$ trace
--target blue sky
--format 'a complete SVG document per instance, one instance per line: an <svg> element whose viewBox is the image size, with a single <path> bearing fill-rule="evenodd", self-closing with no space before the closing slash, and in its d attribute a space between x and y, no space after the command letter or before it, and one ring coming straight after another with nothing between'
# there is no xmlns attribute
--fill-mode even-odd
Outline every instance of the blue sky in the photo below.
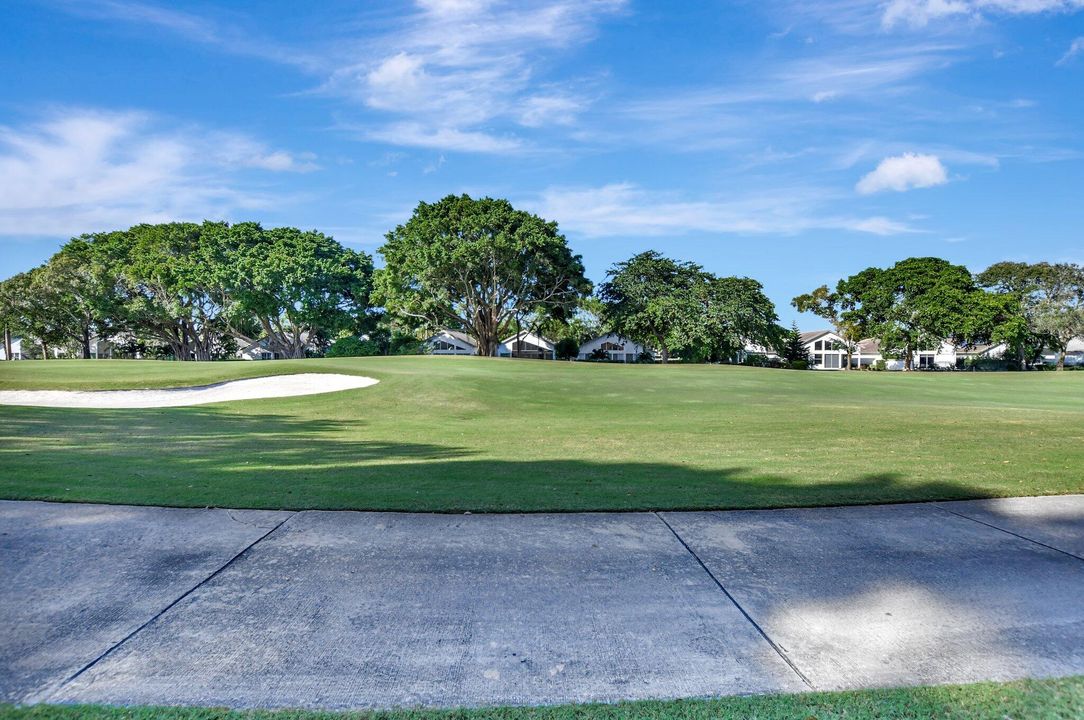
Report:
<svg viewBox="0 0 1084 720"><path fill-rule="evenodd" d="M414 2L131 2L127 0L8 0L1 11L6 42L0 46L0 277L44 261L68 236L149 221L227 219L316 228L374 254L388 228L406 220L416 203L454 193L499 196L557 222L597 282L612 263L649 247L718 272L759 278L788 323L790 297L862 269L914 255L939 255L977 270L1002 259L1084 262L1084 0L858 0L653 3L634 0L418 0Z"/></svg>

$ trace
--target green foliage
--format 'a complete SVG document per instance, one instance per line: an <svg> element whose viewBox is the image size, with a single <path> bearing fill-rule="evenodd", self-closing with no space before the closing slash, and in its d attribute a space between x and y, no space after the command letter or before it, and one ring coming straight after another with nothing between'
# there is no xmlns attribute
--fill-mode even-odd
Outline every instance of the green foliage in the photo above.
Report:
<svg viewBox="0 0 1084 720"><path fill-rule="evenodd" d="M689 343L686 333L689 317L695 314L695 298L697 287L703 280L703 269L696 264L671 260L654 251L645 251L615 265L609 270L608 280L599 287L599 296L603 303L605 320L613 331L636 342L659 350L663 363L667 362L674 347Z"/></svg>
<svg viewBox="0 0 1084 720"><path fill-rule="evenodd" d="M671 260L654 251L646 251L613 266L599 292L605 320L610 329L640 344L659 349L663 363L677 350L689 361L721 361L733 359L748 343L771 344L775 339L776 310L757 282L747 278L717 277L705 272L699 265Z"/></svg>
<svg viewBox="0 0 1084 720"><path fill-rule="evenodd" d="M833 293L825 284L810 292L796 297L792 300L792 305L800 312L809 312L830 322L834 331L842 340L841 346L847 353L844 369L850 369L852 356L865 331L858 318L849 318L844 315L845 311L856 304L856 299L847 293L845 284L841 281Z"/></svg>
<svg viewBox="0 0 1084 720"><path fill-rule="evenodd" d="M908 258L887 269L869 268L842 281L837 291L848 298L842 319L864 329L880 341L882 353L889 357L902 357L908 370L913 369L913 357L918 350L938 348L943 340L950 339L960 342L970 342L990 333L986 327L979 328L973 320L976 303L983 298L982 291L977 289L970 273L966 268L938 258Z"/></svg>
<svg viewBox="0 0 1084 720"><path fill-rule="evenodd" d="M231 333L243 341L254 342L250 329L254 323L273 350L291 358L304 357L308 345L318 346L345 330L355 330L368 307L373 268L370 256L347 248L322 233L286 227L266 230L256 223L243 223L231 226L224 223L205 223L204 230L211 255L213 286L220 295L224 315Z"/></svg>
<svg viewBox="0 0 1084 720"><path fill-rule="evenodd" d="M325 357L331 358L342 357L358 357L373 356L382 354L380 345L372 340L363 340L355 336L348 336L337 339L333 342L325 353Z"/></svg>
<svg viewBox="0 0 1084 720"><path fill-rule="evenodd" d="M792 369L809 369L812 360L808 350L803 343L800 332L796 324L792 324L791 328L783 332L778 348L778 352L783 361Z"/></svg>
<svg viewBox="0 0 1084 720"><path fill-rule="evenodd" d="M513 319L534 315L564 319L574 311L580 298L592 289L584 275L581 257L572 253L556 224L516 209L506 200L450 195L436 203L420 203L409 221L389 232L381 249L386 265L376 276L376 300L391 316L412 329L461 328L477 341L480 355L494 355L502 333Z"/></svg>
<svg viewBox="0 0 1084 720"><path fill-rule="evenodd" d="M555 355L557 359L565 360L574 359L578 356L580 343L574 338L566 337L556 341L555 346Z"/></svg>
<svg viewBox="0 0 1084 720"><path fill-rule="evenodd" d="M304 357L306 348L354 327L366 314L372 267L369 256L349 250L319 232L282 228L265 230L254 222L231 226L226 223L137 225L125 231L84 235L69 241L46 265L0 285L0 313L9 326L50 346L62 342L81 345L83 357L89 356L91 335L101 338L123 334L122 344L165 347L169 356L179 360L208 360L232 355L238 341L250 344L264 336L273 350L287 357Z"/></svg>
<svg viewBox="0 0 1084 720"><path fill-rule="evenodd" d="M995 290L1006 298L1003 323L998 327L998 339L1008 343L1017 355L1021 369L1026 368L1029 360L1034 360L1046 344L1058 353L1058 369L1064 369L1064 352L1070 340L1084 333L1084 267L1068 263L1053 264L1041 263L1001 262L991 266L976 276L978 283Z"/></svg>

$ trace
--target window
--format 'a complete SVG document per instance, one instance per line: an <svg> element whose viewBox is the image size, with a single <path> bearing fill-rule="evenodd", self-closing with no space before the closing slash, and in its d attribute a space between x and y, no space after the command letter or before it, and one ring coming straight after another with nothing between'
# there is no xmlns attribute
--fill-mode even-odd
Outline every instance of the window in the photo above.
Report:
<svg viewBox="0 0 1084 720"><path fill-rule="evenodd" d="M819 353L814 355L814 365L822 365L824 360L823 354Z"/></svg>
<svg viewBox="0 0 1084 720"><path fill-rule="evenodd" d="M840 369L841 365L841 359L839 354L829 354L825 356L825 361L824 366L828 369Z"/></svg>

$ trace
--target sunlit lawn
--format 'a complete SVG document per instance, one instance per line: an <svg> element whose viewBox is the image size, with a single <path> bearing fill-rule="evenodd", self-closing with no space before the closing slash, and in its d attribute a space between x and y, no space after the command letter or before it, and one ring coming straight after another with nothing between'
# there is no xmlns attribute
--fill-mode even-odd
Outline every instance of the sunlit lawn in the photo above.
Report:
<svg viewBox="0 0 1084 720"><path fill-rule="evenodd" d="M251 375L290 372L341 372L369 375L382 381L374 387L332 394L160 410L73 410L0 407L0 496L8 498L199 506L509 511L780 507L1084 492L1084 373L816 373L719 366L634 366L478 358L397 357L385 358L196 364L141 361L48 361L0 363L0 388L127 388L202 384Z"/></svg>

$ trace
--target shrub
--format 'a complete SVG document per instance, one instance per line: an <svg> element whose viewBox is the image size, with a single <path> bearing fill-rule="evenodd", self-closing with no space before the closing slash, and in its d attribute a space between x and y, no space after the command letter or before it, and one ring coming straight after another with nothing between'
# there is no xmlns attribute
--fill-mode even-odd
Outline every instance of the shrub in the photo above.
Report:
<svg viewBox="0 0 1084 720"><path fill-rule="evenodd" d="M555 344L555 354L558 359L567 360L576 358L579 350L579 344L574 338L563 338Z"/></svg>
<svg viewBox="0 0 1084 720"><path fill-rule="evenodd" d="M371 340L365 340L352 336L336 339L328 349L325 356L330 358L343 357L355 357L372 356L381 354L379 345L375 342Z"/></svg>

